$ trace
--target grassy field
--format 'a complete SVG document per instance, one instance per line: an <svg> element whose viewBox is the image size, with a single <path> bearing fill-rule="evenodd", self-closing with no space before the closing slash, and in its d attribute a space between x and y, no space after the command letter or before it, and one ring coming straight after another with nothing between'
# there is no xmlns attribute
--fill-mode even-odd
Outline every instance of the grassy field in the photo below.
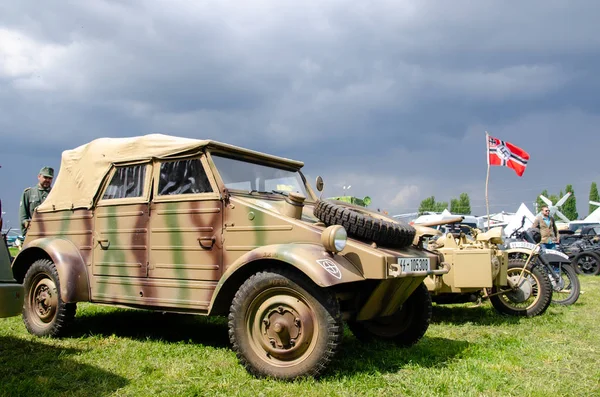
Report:
<svg viewBox="0 0 600 397"><path fill-rule="evenodd" d="M551 306L544 315L529 320L501 316L487 303L479 307L468 305L434 306L434 320L424 338L412 348L402 349L383 343L363 345L346 329L342 349L322 379L289 382L255 379L240 366L228 344L226 319L155 313L114 308L89 304L79 304L76 320L69 336L62 339L37 338L27 334L20 317L0 319L0 396L48 396L183 396L206 395L237 396L353 396L357 395L400 396L462 395L471 396L600 396L600 324L597 313L600 306L600 277L581 276L583 294L575 305L567 307Z"/></svg>

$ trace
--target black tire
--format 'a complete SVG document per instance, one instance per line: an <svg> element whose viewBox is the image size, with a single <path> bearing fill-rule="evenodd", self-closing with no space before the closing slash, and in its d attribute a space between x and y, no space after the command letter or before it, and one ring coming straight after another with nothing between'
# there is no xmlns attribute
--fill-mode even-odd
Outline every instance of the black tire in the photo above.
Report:
<svg viewBox="0 0 600 397"><path fill-rule="evenodd" d="M399 346L408 347L413 345L419 341L425 334L431 321L432 315L432 304L431 297L424 283L421 283L397 312L391 316L364 321L353 321L348 323L349 327L358 340L365 342L369 342L375 340L381 340L393 342Z"/></svg>
<svg viewBox="0 0 600 397"><path fill-rule="evenodd" d="M506 293L490 296L490 301L494 308L499 312L506 315L531 317L543 314L547 309L551 302L552 292L552 286L548 275L541 265L530 263L526 268L518 288L514 290L507 286L503 287L494 286L491 290L492 294L504 291ZM526 260L521 258L510 258L508 263L507 276L512 277L515 282L518 281Z"/></svg>
<svg viewBox="0 0 600 397"><path fill-rule="evenodd" d="M314 209L314 214L317 218L328 226L333 225L342 225L346 230L349 236L362 240L370 242L374 242L379 245L394 248L402 248L411 245L416 233L415 229L409 225L359 206L331 201L318 201Z"/></svg>
<svg viewBox="0 0 600 397"><path fill-rule="evenodd" d="M46 336L57 337L64 334L75 316L76 310L76 303L67 303L63 302L60 294L60 282L56 268L52 261L45 259L39 259L34 262L28 270L24 279L24 286L25 294L23 310L23 319L26 329L32 334L38 336Z"/></svg>
<svg viewBox="0 0 600 397"><path fill-rule="evenodd" d="M560 275L562 279L558 284L553 283L552 303L560 305L570 305L575 303L578 299L580 295L580 282L576 272L571 264L561 264L561 273Z"/></svg>
<svg viewBox="0 0 600 397"><path fill-rule="evenodd" d="M237 292L231 304L229 318L229 337L238 358L244 367L255 376L290 380L307 376L317 377L323 372L337 351L342 340L343 328L338 300L330 291L318 287L297 274L281 269L273 269L254 274L243 283Z"/></svg>
<svg viewBox="0 0 600 397"><path fill-rule="evenodd" d="M585 251L579 253L572 258L571 263L577 274L592 275L596 275L600 274L600 255L592 251Z"/></svg>

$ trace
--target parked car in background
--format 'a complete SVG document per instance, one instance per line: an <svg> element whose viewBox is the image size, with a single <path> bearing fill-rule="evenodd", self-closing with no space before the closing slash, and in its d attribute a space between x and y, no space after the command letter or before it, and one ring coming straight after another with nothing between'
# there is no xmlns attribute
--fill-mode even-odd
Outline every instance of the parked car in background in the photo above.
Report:
<svg viewBox="0 0 600 397"><path fill-rule="evenodd" d="M21 314L23 303L23 286L15 282L11 269L11 259L8 247L6 243L6 236L2 233L0 244L0 317L9 317ZM0 231L2 227L2 219L0 215ZM1 212L1 200L0 202L0 214Z"/></svg>

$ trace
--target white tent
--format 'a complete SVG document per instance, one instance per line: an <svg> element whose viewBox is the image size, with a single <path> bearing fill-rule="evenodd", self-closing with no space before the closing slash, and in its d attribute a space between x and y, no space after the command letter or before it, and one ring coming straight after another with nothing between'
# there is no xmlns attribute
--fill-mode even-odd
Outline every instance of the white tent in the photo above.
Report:
<svg viewBox="0 0 600 397"><path fill-rule="evenodd" d="M507 224L504 228L504 235L508 236L515 230L520 227L524 216L525 216L525 222L523 228L524 229L531 227L535 219L535 216L528 208L523 202L521 204L517 211L511 218Z"/></svg>

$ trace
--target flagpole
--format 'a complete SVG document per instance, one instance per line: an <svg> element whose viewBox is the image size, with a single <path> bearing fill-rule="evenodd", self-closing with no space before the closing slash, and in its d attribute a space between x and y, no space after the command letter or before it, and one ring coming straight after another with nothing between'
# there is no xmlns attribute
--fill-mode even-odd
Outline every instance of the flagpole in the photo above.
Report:
<svg viewBox="0 0 600 397"><path fill-rule="evenodd" d="M489 176L490 171L489 152L489 135L487 131L486 132L486 147L487 169L486 182L485 195L486 201L487 223L487 228L489 231L490 227L489 204L488 194Z"/></svg>

